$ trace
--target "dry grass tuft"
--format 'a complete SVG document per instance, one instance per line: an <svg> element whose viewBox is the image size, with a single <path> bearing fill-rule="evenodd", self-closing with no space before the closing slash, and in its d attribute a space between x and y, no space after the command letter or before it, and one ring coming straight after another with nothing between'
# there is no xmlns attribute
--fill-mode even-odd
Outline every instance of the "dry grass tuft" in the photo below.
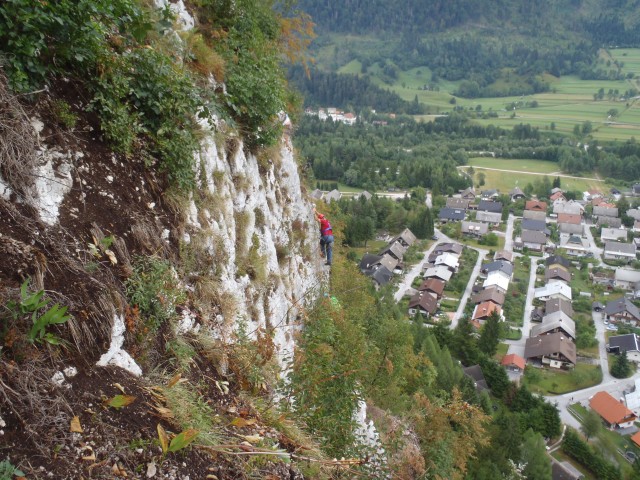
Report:
<svg viewBox="0 0 640 480"><path fill-rule="evenodd" d="M36 151L38 144L37 136L26 113L17 99L11 92L8 86L6 77L0 70L0 177L28 204L33 204L35 193L33 178L33 170L36 163Z"/></svg>

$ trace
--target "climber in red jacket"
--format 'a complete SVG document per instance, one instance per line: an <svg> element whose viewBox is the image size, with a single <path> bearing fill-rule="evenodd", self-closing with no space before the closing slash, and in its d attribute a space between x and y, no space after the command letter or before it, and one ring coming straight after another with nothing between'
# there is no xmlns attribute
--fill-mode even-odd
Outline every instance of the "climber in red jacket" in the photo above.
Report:
<svg viewBox="0 0 640 480"><path fill-rule="evenodd" d="M334 238L331 225L328 219L314 208L314 213L319 224L320 232L320 243L321 255L326 258L326 265L332 265L332 247L334 242Z"/></svg>

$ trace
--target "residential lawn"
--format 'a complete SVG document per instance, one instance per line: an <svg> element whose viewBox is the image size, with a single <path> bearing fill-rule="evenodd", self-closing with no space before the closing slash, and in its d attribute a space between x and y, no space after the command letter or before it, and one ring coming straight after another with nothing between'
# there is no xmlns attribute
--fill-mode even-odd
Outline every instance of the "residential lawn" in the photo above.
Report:
<svg viewBox="0 0 640 480"><path fill-rule="evenodd" d="M352 251L356 253L356 257L358 262L362 259L363 255L367 253L376 254L387 246L389 243L382 240L369 240L366 247L363 246L359 247L349 247L349 251Z"/></svg>
<svg viewBox="0 0 640 480"><path fill-rule="evenodd" d="M498 240L497 245L493 246L484 245L479 243L478 240L467 237L463 235L458 241L463 244L477 248L488 250L490 249L496 251L504 249L505 241L505 236L497 236Z"/></svg>
<svg viewBox="0 0 640 480"><path fill-rule="evenodd" d="M493 358L499 362L501 361L503 357L507 354L509 347L509 345L505 343L499 343L498 346L497 351Z"/></svg>
<svg viewBox="0 0 640 480"><path fill-rule="evenodd" d="M599 384L602 380L602 373L599 365L594 365L578 363L575 368L571 371L544 369L529 367L525 370L524 381L532 392L547 395L561 394L583 389Z"/></svg>
<svg viewBox="0 0 640 480"><path fill-rule="evenodd" d="M459 260L460 266L458 271L454 274L449 282L447 283L442 297L452 297L457 300L454 301L443 298L441 305L442 309L446 311L456 311L458 307L458 301L465 290L478 257L478 252L469 248L464 248Z"/></svg>
<svg viewBox="0 0 640 480"><path fill-rule="evenodd" d="M510 281L507 293L505 297L505 303L503 307L503 311L506 321L511 324L517 326L522 326L527 293L529 286L530 262L529 258L525 257L519 257L515 260L514 267L514 272L512 280Z"/></svg>
<svg viewBox="0 0 640 480"><path fill-rule="evenodd" d="M510 340L520 340L522 336L522 332L521 329L517 328L513 328L509 327L511 328L505 329L505 339Z"/></svg>

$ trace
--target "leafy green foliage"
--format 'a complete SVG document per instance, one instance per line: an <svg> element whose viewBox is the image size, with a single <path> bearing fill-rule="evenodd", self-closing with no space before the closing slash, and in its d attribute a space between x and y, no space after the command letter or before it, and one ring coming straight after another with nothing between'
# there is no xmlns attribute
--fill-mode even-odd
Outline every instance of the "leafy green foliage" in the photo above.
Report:
<svg viewBox="0 0 640 480"><path fill-rule="evenodd" d="M43 289L37 292L29 292L29 278L21 286L20 294L21 298L19 302L13 301L8 301L7 306L15 320L29 316L33 324L27 335L27 339L31 342L41 343L44 341L51 344L58 344L62 341L54 334L45 330L52 325L65 323L72 317L66 314L68 307L55 304L43 312L42 311L49 303L51 299L43 299L44 293Z"/></svg>
<svg viewBox="0 0 640 480"><path fill-rule="evenodd" d="M14 476L18 476L22 477L26 474L24 473L13 465L8 459L6 459L0 462L0 479L5 480L12 480Z"/></svg>
<svg viewBox="0 0 640 480"><path fill-rule="evenodd" d="M617 378L626 378L631 375L632 369L629 361L627 355L626 351L624 351L617 356L614 363L611 368L611 375Z"/></svg>
<svg viewBox="0 0 640 480"><path fill-rule="evenodd" d="M125 288L130 305L137 305L141 313L145 318L146 327L153 333L164 323L175 315L177 305L184 301L185 295L179 286L177 277L170 263L157 257L137 256L134 261L133 273L125 283Z"/></svg>
<svg viewBox="0 0 640 480"><path fill-rule="evenodd" d="M619 468L610 463L584 441L580 437L575 430L569 427L566 432L563 445L563 451L589 469L597 478L605 480L618 480L622 478Z"/></svg>

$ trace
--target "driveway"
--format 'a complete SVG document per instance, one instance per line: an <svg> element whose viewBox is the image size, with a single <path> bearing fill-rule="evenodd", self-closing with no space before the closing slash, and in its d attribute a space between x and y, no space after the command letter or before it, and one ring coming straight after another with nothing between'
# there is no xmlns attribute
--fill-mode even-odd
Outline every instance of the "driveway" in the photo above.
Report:
<svg viewBox="0 0 640 480"><path fill-rule="evenodd" d="M504 248L505 250L513 252L513 240L514 222L516 218L513 214L509 214L505 235L505 243Z"/></svg>
<svg viewBox="0 0 640 480"><path fill-rule="evenodd" d="M593 254L593 258L595 258L598 262L598 266L606 266L602 259L603 249L599 248L596 244L591 231L590 228L593 225L589 224L584 224L585 234L589 243L590 247L589 251Z"/></svg>
<svg viewBox="0 0 640 480"><path fill-rule="evenodd" d="M423 265L426 263L429 256L433 251L440 241L438 241L433 243L429 249L423 252L424 256L422 260L412 267L410 271L405 274L402 280L398 285L398 288L394 296L395 301L398 302L402 299L406 292L410 289L415 278L421 273ZM440 234L437 235L440 237Z"/></svg>

